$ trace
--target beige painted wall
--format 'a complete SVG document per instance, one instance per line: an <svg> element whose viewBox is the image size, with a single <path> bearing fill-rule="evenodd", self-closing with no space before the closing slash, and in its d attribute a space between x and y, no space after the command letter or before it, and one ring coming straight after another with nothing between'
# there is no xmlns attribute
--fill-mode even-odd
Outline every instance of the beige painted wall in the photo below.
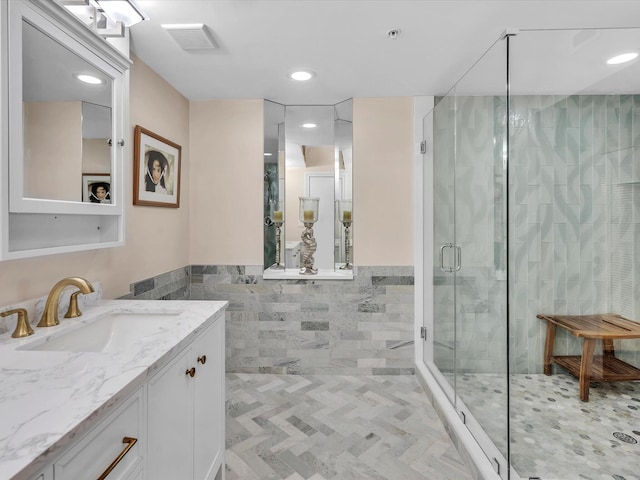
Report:
<svg viewBox="0 0 640 480"><path fill-rule="evenodd" d="M24 102L24 171L25 179L24 190L27 197L59 200L82 201L82 102Z"/></svg>
<svg viewBox="0 0 640 480"><path fill-rule="evenodd" d="M262 264L262 200L263 188L262 141L263 109L262 100L214 100L191 102L191 163L194 173L191 183L192 206L190 232L191 264ZM357 266L413 265L413 99L409 97L363 98L354 100L354 217L354 259ZM287 211L287 222L291 223L291 215L297 216L297 198L293 212ZM291 203L287 201L287 210L291 210Z"/></svg>
<svg viewBox="0 0 640 480"><path fill-rule="evenodd" d="M127 216L126 246L115 248L0 262L0 306L7 306L45 295L59 279L69 276L79 276L102 282L105 298L115 298L128 292L129 284L188 264L189 258L188 228L189 222L189 102L144 64L136 59L131 71L131 91L129 139L125 147L125 176L127 180L125 200ZM136 123L182 146L182 186L181 207L177 209L132 206L132 186L133 128Z"/></svg>
<svg viewBox="0 0 640 480"><path fill-rule="evenodd" d="M85 138L82 142L82 173L110 173L111 167L111 148L115 148L108 145L108 138Z"/></svg>
<svg viewBox="0 0 640 480"><path fill-rule="evenodd" d="M194 174L190 182L191 210L190 239L192 264L262 265L263 259L263 220L262 216L263 188L263 100L226 100L192 101L190 109L190 123L191 167Z"/></svg>
<svg viewBox="0 0 640 480"><path fill-rule="evenodd" d="M413 99L409 97L387 98L354 98L353 133L354 140L353 155L353 213L354 265L401 266L413 265Z"/></svg>
<svg viewBox="0 0 640 480"><path fill-rule="evenodd" d="M131 283L190 264L262 264L262 232L263 158L262 154L263 100L215 100L190 103L143 63L136 59L131 71L130 140L126 148L125 176L128 182L126 187L127 223L126 246L115 248L0 262L0 306L6 306L46 295L55 282L66 276L81 276L102 282L105 298L113 298L126 294ZM354 100L354 214L358 220L354 225L354 249L356 265L412 265L412 98L367 98ZM133 169L133 128L137 123L182 146L181 205L179 209L133 206L131 180Z"/></svg>

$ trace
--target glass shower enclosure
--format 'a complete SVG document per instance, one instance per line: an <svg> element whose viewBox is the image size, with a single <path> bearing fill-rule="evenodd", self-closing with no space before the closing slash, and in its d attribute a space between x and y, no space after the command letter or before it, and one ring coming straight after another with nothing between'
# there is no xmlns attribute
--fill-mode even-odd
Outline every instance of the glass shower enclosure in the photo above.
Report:
<svg viewBox="0 0 640 480"><path fill-rule="evenodd" d="M608 65L607 60L617 54L632 53L640 46L640 29L516 30L499 39L445 95L435 98L434 107L422 120L430 172L425 205L433 214L433 235L425 241L425 287L424 321L428 339L424 351L424 363L494 470L497 479L640 479L640 339L640 262L640 60ZM582 388L577 377L587 371Z"/></svg>

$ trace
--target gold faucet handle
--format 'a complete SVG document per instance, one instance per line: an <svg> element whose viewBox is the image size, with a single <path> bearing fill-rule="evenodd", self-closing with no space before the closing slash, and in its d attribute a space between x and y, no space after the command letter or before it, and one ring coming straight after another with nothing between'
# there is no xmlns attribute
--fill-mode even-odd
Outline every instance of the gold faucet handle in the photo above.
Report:
<svg viewBox="0 0 640 480"><path fill-rule="evenodd" d="M18 318L15 330L12 334L12 338L20 338L28 336L33 334L34 332L28 320L28 314L25 308L17 308L0 313L0 317L6 317L13 314L18 314Z"/></svg>
<svg viewBox="0 0 640 480"><path fill-rule="evenodd" d="M73 318L78 317L82 315L82 313L79 308L78 303L78 296L83 292L78 291L71 294L70 298L69 307L63 318Z"/></svg>

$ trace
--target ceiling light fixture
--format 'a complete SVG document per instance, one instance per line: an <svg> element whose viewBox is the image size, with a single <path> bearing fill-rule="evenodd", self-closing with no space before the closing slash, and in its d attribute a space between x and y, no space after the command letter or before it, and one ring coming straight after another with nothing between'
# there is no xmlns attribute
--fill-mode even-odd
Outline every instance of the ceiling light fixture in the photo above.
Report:
<svg viewBox="0 0 640 480"><path fill-rule="evenodd" d="M134 0L97 0L100 8L114 21L120 21L127 27L131 26L148 19L148 18L140 8L136 4Z"/></svg>
<svg viewBox="0 0 640 480"><path fill-rule="evenodd" d="M272 153L270 153L266 152L265 154L264 152L264 156L272 156Z"/></svg>
<svg viewBox="0 0 640 480"><path fill-rule="evenodd" d="M299 71L295 71L289 74L289 76L292 80L301 81L307 81L315 77L315 73L311 71L305 71L301 70Z"/></svg>
<svg viewBox="0 0 640 480"><path fill-rule="evenodd" d="M300 125L304 128L315 128L318 126L314 123L305 123Z"/></svg>
<svg viewBox="0 0 640 480"><path fill-rule="evenodd" d="M89 84L94 85L98 85L104 83L103 80L99 78L92 75L86 74L74 74L73 76L80 81Z"/></svg>
<svg viewBox="0 0 640 480"><path fill-rule="evenodd" d="M129 27L133 25L149 18L136 4L134 0L60 0L64 7L84 23L89 26L99 35L103 37L124 37L125 33L125 27Z"/></svg>
<svg viewBox="0 0 640 480"><path fill-rule="evenodd" d="M630 61L633 60L638 57L638 53L634 52L629 52L623 54L617 55L609 59L608 59L606 63L610 65L615 65L625 63Z"/></svg>

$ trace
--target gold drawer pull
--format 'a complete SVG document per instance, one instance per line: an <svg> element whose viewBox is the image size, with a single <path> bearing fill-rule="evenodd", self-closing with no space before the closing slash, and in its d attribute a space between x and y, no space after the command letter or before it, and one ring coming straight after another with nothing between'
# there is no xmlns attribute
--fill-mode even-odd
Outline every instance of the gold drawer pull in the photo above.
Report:
<svg viewBox="0 0 640 480"><path fill-rule="evenodd" d="M107 468L98 478L98 480L104 480L112 471L119 463L134 445L136 444L137 440L136 438L128 437L124 437L122 442L128 445L122 450L118 456Z"/></svg>
<svg viewBox="0 0 640 480"><path fill-rule="evenodd" d="M196 371L195 367L191 367L193 368L186 370L186 374L193 378L195 375Z"/></svg>
<svg viewBox="0 0 640 480"><path fill-rule="evenodd" d="M197 361L202 364L204 365L205 364L207 359L206 355L201 355L203 356L198 357Z"/></svg>

